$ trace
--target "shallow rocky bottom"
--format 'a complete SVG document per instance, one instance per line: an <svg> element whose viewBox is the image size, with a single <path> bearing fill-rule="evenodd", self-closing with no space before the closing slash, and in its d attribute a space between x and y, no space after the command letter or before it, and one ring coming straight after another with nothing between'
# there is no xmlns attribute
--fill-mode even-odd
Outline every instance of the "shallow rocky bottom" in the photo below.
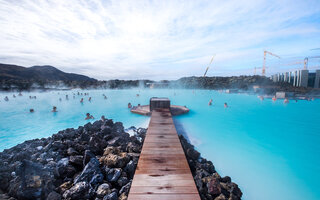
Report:
<svg viewBox="0 0 320 200"><path fill-rule="evenodd" d="M89 199L98 200L123 200L127 199L128 194L141 151L147 129L131 127L130 130L135 133L131 137L124 128L121 122L114 123L112 120L99 121L94 122L93 124L89 123L76 129L67 129L59 132L48 138L30 140L4 151L0 153L0 199L10 199L33 200L37 199L58 200L62 199L75 200ZM213 166L212 162L200 157L200 153L196 151L192 145L181 135L180 139L201 197L201 199L230 200L241 199L242 193L238 186L231 181L230 177L220 177Z"/></svg>

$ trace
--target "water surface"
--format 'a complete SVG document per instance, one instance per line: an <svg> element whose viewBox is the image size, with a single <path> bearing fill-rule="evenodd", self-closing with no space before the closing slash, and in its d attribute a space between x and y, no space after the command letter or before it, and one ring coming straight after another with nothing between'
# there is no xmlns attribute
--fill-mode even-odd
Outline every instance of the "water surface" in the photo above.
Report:
<svg viewBox="0 0 320 200"><path fill-rule="evenodd" d="M319 181L320 175L320 125L320 100L291 102L285 105L282 101L274 102L268 99L261 101L254 95L238 94L228 94L207 90L169 90L165 89L151 90L134 89L130 90L107 90L79 91L89 93L89 96L77 95L77 91L57 91L41 93L23 93L22 97L12 98L12 93L0 93L0 150L11 147L25 140L49 136L63 129L71 127L75 128L88 122L84 119L87 112L98 118L102 115L124 123L124 127L137 126L147 126L149 118L130 113L127 107L128 101L134 105L141 104L148 104L149 98L154 96L169 97L173 104L185 105L191 109L189 114L175 117L175 120L181 124L188 137L204 157L212 161L220 175L229 175L240 187L244 194L243 198L249 200L286 199L290 200L307 199L315 200L320 199ZM50 112L53 106L57 106L59 112L55 113ZM10 98L9 103L2 100L6 95ZM208 107L208 101L213 98L213 105ZM36 95L38 99L29 99L30 95ZM29 113L29 108L35 108L35 113ZM230 105L227 109L222 105L226 102ZM81 97L85 99L83 104L79 103ZM88 102L88 97L92 96L92 101ZM64 99L67 93L70 100ZM106 95L109 99L104 99L102 94ZM72 93L76 94L74 100ZM139 93L139 98L135 95Z"/></svg>

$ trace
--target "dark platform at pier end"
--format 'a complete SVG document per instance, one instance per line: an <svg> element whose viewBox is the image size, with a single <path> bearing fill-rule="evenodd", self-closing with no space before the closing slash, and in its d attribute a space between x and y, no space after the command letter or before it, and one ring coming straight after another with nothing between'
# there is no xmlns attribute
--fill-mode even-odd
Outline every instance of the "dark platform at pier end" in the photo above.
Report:
<svg viewBox="0 0 320 200"><path fill-rule="evenodd" d="M170 111L170 100L168 106L168 102L156 103L152 106L151 117L148 129L136 170L128 197L129 200L166 200L170 199L181 200L201 200L192 175L176 130L173 122L172 115Z"/></svg>
<svg viewBox="0 0 320 200"><path fill-rule="evenodd" d="M136 113L137 114L150 116L153 109L158 108L168 108L173 116L178 115L184 114L189 112L189 109L185 106L172 105L171 106L170 101L168 98L164 98L152 97L150 100L150 105L134 106L131 110L132 113Z"/></svg>

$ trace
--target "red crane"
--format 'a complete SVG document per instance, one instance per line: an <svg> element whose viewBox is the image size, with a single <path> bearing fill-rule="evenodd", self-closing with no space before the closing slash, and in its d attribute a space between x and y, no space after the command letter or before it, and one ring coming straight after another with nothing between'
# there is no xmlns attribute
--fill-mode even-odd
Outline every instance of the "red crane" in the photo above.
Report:
<svg viewBox="0 0 320 200"><path fill-rule="evenodd" d="M266 55L268 54L276 57L280 59L280 56L279 56L268 51L264 50L264 58L262 70L262 76L265 76L266 66Z"/></svg>

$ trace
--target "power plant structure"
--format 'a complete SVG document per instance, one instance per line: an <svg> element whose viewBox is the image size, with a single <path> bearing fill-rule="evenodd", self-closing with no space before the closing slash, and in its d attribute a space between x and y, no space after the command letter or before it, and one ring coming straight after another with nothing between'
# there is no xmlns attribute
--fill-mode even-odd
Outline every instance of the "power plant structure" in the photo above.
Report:
<svg viewBox="0 0 320 200"><path fill-rule="evenodd" d="M320 57L320 56L311 56L309 57L305 57L303 61L298 61L291 63L277 65L277 67L284 66L300 64L303 64L303 69L296 69L291 71L271 75L271 79L275 82L286 82L291 84L296 87L307 87L320 88L320 67L318 66L313 66L309 67L308 64L311 58L312 59L319 59ZM281 59L281 57L271 52L265 50L264 53L262 71L262 76L265 76L266 68L266 55L268 54L277 58ZM255 67L254 70L254 74L256 74L256 69L262 69L260 68ZM308 70L310 69L314 69L312 72Z"/></svg>
<svg viewBox="0 0 320 200"><path fill-rule="evenodd" d="M320 69L315 70L315 72L309 72L309 70L307 69L304 69L300 70L296 70L288 72L280 73L275 74L271 76L271 80L272 80L275 82L286 82L291 84L296 87L307 87L320 88Z"/></svg>

